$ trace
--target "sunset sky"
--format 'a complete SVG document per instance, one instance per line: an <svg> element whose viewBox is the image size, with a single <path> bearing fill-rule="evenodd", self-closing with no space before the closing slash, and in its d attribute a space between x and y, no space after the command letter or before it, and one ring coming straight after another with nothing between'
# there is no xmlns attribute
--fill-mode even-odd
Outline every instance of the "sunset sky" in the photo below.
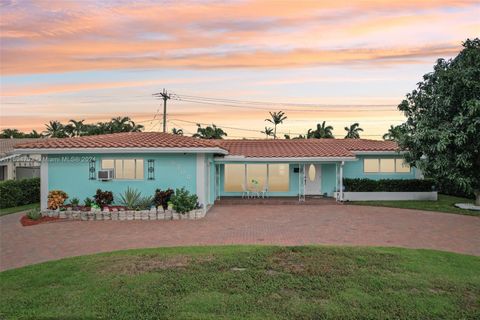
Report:
<svg viewBox="0 0 480 320"><path fill-rule="evenodd" d="M214 123L225 129L231 138L260 137L269 111L284 110L289 118L278 129L279 133L302 134L322 120L333 126L336 137L345 136L344 126L359 121L365 138L380 139L390 125L400 124L404 117L395 108L432 67L437 58L451 58L461 50L461 41L480 36L480 5L478 1L451 1L441 0L419 1L401 0L379 1L121 1L0 0L1 64L1 128L16 128L26 131L44 129L44 124L50 120L85 119L88 123L120 116L129 116L145 125L147 131L161 131L161 103L151 95L163 88L179 95L247 101L252 103L211 100L202 100L209 103L169 100L168 128L182 128L188 133L195 132L195 123Z"/></svg>

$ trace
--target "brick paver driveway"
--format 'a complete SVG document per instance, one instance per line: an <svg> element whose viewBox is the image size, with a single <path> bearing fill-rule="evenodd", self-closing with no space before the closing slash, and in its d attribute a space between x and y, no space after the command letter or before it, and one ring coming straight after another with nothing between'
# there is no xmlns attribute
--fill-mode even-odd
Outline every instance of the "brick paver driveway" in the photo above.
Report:
<svg viewBox="0 0 480 320"><path fill-rule="evenodd" d="M20 214L8 215L0 218L0 270L7 269L60 258L122 249L167 246L230 244L267 244L290 245L317 244L342 245L395 246L414 248L426 248L480 255L480 218L476 217L402 209L345 205L295 206L291 205L277 206L255 206L251 205L231 206L222 206L218 205L211 210L205 219L194 221L71 221L45 224L27 227L22 227L19 222Z"/></svg>

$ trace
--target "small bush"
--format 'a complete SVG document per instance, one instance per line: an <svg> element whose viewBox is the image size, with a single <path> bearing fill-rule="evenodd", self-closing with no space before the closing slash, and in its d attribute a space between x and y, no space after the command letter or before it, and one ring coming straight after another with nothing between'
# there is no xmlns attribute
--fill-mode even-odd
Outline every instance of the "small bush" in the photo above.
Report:
<svg viewBox="0 0 480 320"><path fill-rule="evenodd" d="M164 191L160 189L156 189L155 194L153 200L154 203L157 208L160 206L162 207L164 211L168 208L168 204L170 201L171 197L174 193L173 189L168 189Z"/></svg>
<svg viewBox="0 0 480 320"><path fill-rule="evenodd" d="M142 197L141 192L140 192L136 189L135 189L128 187L126 191L122 194L120 194L120 199L121 199L120 203L121 205L126 207L131 210L144 210L149 209L152 204L152 198L147 196L146 197Z"/></svg>
<svg viewBox="0 0 480 320"><path fill-rule="evenodd" d="M102 208L112 203L113 201L113 193L110 191L102 191L101 189L97 189L95 196L94 194L95 203L101 208Z"/></svg>
<svg viewBox="0 0 480 320"><path fill-rule="evenodd" d="M33 178L31 179L13 180L9 180L0 182L0 208L6 208L35 203L40 201L40 178Z"/></svg>
<svg viewBox="0 0 480 320"><path fill-rule="evenodd" d="M53 190L49 192L48 197L48 209L54 210L58 208L63 205L68 196L64 191L58 190Z"/></svg>
<svg viewBox="0 0 480 320"><path fill-rule="evenodd" d="M75 197L71 199L70 202L71 206L74 207L78 207L78 206L80 202L81 201L77 198Z"/></svg>
<svg viewBox="0 0 480 320"><path fill-rule="evenodd" d="M176 212L181 213L186 213L196 208L198 199L197 195L193 195L188 191L184 188L180 188L182 189L176 189L175 194L171 196L171 201L173 205L173 208Z"/></svg>
<svg viewBox="0 0 480 320"><path fill-rule="evenodd" d="M29 210L26 215L29 219L34 220L39 220L41 217L41 213L39 208L32 208L34 209Z"/></svg>
<svg viewBox="0 0 480 320"><path fill-rule="evenodd" d="M346 178L342 181L345 187L345 191L350 192L419 192L432 191L435 185L433 181L427 179L423 180L415 179L379 179L381 180L363 179L358 178L352 179Z"/></svg>
<svg viewBox="0 0 480 320"><path fill-rule="evenodd" d="M85 198L84 202L84 206L87 207L91 207L93 203L93 200L91 198L87 197L88 198Z"/></svg>

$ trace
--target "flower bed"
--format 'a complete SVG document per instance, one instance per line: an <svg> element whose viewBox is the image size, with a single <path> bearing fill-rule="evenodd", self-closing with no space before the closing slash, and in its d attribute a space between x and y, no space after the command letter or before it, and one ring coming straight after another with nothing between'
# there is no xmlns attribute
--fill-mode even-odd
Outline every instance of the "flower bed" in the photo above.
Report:
<svg viewBox="0 0 480 320"><path fill-rule="evenodd" d="M42 211L42 216L44 217L65 219L86 221L99 220L117 220L121 221L128 220L128 221L135 220L196 220L205 217L206 211L202 209L196 209L184 214L181 214L172 210L168 210L156 209L135 211L131 210L126 210L122 207L118 208L113 207L104 208L104 210L97 209L85 210L74 210L70 207L67 207L65 211L55 210L48 210Z"/></svg>
<svg viewBox="0 0 480 320"><path fill-rule="evenodd" d="M57 222L62 220L61 218L57 217L42 216L40 219L36 220L30 219L25 215L21 217L20 222L22 225L23 226L30 226L44 223L53 222Z"/></svg>

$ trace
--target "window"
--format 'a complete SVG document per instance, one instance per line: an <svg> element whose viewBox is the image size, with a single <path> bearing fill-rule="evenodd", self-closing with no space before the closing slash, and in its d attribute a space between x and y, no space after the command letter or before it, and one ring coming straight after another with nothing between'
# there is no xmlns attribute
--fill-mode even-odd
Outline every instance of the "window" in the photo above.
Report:
<svg viewBox="0 0 480 320"><path fill-rule="evenodd" d="M369 158L364 160L364 172L367 173L410 173L410 166L401 158Z"/></svg>
<svg viewBox="0 0 480 320"><path fill-rule="evenodd" d="M268 186L266 185L267 179L267 164L247 164L247 185L250 190L255 190L259 191L262 190Z"/></svg>
<svg viewBox="0 0 480 320"><path fill-rule="evenodd" d="M275 192L289 192L289 164L268 164L268 191Z"/></svg>
<svg viewBox="0 0 480 320"><path fill-rule="evenodd" d="M409 173L410 171L410 165L407 163L406 163L404 159L397 158L396 161L396 169L395 167L396 172L405 173Z"/></svg>
<svg viewBox="0 0 480 320"><path fill-rule="evenodd" d="M372 173L379 172L379 159L364 159L364 172L368 173Z"/></svg>
<svg viewBox="0 0 480 320"><path fill-rule="evenodd" d="M143 159L102 159L102 169L114 169L114 175L115 179L140 179L138 180L144 179L144 163Z"/></svg>
<svg viewBox="0 0 480 320"><path fill-rule="evenodd" d="M256 190L261 191L267 189L272 192L289 192L289 164L224 164L224 192L242 192L245 187L252 191Z"/></svg>
<svg viewBox="0 0 480 320"><path fill-rule="evenodd" d="M380 159L380 172L385 173L391 173L395 172L395 159L391 158L393 159Z"/></svg>
<svg viewBox="0 0 480 320"><path fill-rule="evenodd" d="M225 164L224 181L224 192L242 192L243 190L242 185L245 185L245 164Z"/></svg>

